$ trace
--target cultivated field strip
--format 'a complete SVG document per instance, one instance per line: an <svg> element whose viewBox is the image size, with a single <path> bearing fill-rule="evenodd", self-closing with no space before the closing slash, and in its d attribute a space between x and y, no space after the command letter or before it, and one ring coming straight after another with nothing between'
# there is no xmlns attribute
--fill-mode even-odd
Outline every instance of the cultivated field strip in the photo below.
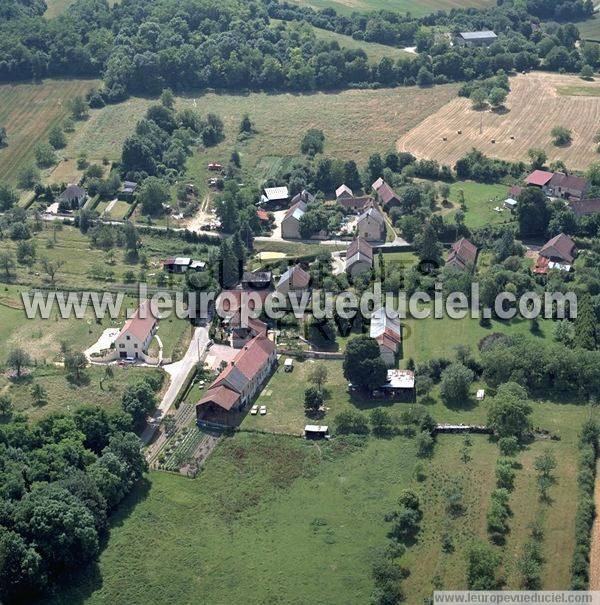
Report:
<svg viewBox="0 0 600 605"><path fill-rule="evenodd" d="M587 88L598 89L598 84L585 82L577 77L535 72L527 75L519 75L511 79L511 91L506 104L507 112L476 111L471 108L471 101L464 98L453 99L438 111L428 117L418 126L397 140L397 149L403 151L409 151L417 156L437 160L442 163L451 165L474 147L493 157L512 161L527 160L527 150L533 147L542 148L547 152L549 160L563 159L571 169L584 169L592 162L599 159L593 139L600 125L600 96L570 96L558 94L557 90L564 87L577 86L578 92ZM573 129L573 143L567 147L555 147L551 141L550 130L558 125Z"/></svg>
<svg viewBox="0 0 600 605"><path fill-rule="evenodd" d="M91 80L75 80L48 80L38 84L0 85L0 125L5 126L8 132L8 146L0 150L0 179L14 183L20 170L33 162L35 146L46 141L49 131L69 115L68 101L79 95L83 95L98 82Z"/></svg>

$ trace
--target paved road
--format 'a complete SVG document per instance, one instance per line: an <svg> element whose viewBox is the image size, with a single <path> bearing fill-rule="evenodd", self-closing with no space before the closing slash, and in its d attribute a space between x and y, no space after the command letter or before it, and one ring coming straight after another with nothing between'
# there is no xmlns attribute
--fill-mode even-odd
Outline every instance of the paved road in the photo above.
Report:
<svg viewBox="0 0 600 605"><path fill-rule="evenodd" d="M151 422L142 435L142 441L147 444L152 437L156 428L160 423L165 415L173 404L186 378L192 369L202 358L206 350L209 340L208 329L203 327L198 327L195 330L189 346L185 354L181 360L162 367L170 375L170 382L160 404L154 414Z"/></svg>

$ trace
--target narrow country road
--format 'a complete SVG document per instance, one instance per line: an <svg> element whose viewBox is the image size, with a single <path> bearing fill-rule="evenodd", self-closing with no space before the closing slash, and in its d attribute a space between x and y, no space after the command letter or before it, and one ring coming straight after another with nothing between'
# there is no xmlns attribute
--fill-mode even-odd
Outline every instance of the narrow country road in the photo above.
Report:
<svg viewBox="0 0 600 605"><path fill-rule="evenodd" d="M149 443L157 427L174 402L187 376L194 367L202 358L206 350L209 340L208 329L203 327L196 327L188 348L183 358L177 362L163 366L163 369L170 375L170 382L161 402L147 427L144 431L141 437L145 444Z"/></svg>

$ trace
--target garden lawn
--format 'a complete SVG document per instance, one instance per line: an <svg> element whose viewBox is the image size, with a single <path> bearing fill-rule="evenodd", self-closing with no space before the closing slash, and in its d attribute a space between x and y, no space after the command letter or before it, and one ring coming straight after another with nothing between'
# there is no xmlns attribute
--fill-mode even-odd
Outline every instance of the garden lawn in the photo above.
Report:
<svg viewBox="0 0 600 605"><path fill-rule="evenodd" d="M452 217L460 207L459 202L459 193L462 189L467 209L465 213L465 223L471 230L488 225L514 222L515 218L508 209L504 208L503 204L508 195L508 187L504 185L478 183L471 181L459 181L451 184L449 200L453 204L453 208L448 212L441 211L447 215L447 219ZM495 212L494 207L502 207L502 212Z"/></svg>

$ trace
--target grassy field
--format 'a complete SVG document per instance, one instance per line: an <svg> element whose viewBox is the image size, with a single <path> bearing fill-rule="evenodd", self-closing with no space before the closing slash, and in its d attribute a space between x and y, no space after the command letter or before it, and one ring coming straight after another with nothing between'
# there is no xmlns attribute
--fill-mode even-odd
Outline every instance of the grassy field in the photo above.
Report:
<svg viewBox="0 0 600 605"><path fill-rule="evenodd" d="M382 57L389 57L397 61L400 57L413 58L416 56L403 50L386 45L358 40L356 40L350 36L345 35L304 24L302 27L311 27L318 39L328 42L337 42L341 48L353 50L360 49L364 51L372 63L378 63ZM289 28L298 27L297 22L288 22L276 19L270 19L271 23L276 26L283 23Z"/></svg>
<svg viewBox="0 0 600 605"><path fill-rule="evenodd" d="M364 12L382 10L404 13L409 12L414 16L422 16L440 10L449 10L453 8L478 7L490 6L494 3L490 0L293 0L298 4L309 6L316 9L334 8L338 13L348 15L354 12Z"/></svg>
<svg viewBox="0 0 600 605"><path fill-rule="evenodd" d="M93 404L112 409L120 409L121 396L126 386L160 371L155 369L113 366L114 377L108 379L102 366L91 366L85 370L87 380L78 385L69 380L63 368L51 366L43 366L34 369L29 375L19 380L7 380L4 376L0 376L0 393L9 395L16 410L26 413L28 417L34 420L53 412L72 411L83 404ZM34 384L40 384L46 389L48 401L45 405L37 405L31 394L31 389Z"/></svg>
<svg viewBox="0 0 600 605"><path fill-rule="evenodd" d="M208 93L198 97L179 98L176 106L192 108L202 114L214 112L220 115L225 124L226 140L216 147L196 153L190 161L188 172L194 171L198 185L202 185L207 175L205 167L210 160L227 163L232 150L237 147L241 155L243 167L250 178L265 178L283 158L292 158L299 154L299 145L304 132L311 127L323 129L326 137L325 154L344 159L354 159L360 163L366 162L370 154L391 148L396 137L408 131L455 96L457 85L445 85L425 90L418 87L375 90L354 90L335 93L318 93L307 95L257 93L234 95ZM76 157L82 152L86 152L89 158L99 160L106 156L113 161L119 159L123 142L152 101L147 99L133 98L126 102L91 111L91 116L71 138L65 152L67 157ZM251 117L257 131L256 135L244 143L236 143L239 123L246 112Z"/></svg>
<svg viewBox="0 0 600 605"><path fill-rule="evenodd" d="M91 88L98 85L97 81L72 79L74 80L47 80L38 84L0 84L0 125L6 126L8 134L8 146L0 150L0 179L14 184L20 170L34 161L34 150L36 145L47 140L48 133L52 127L62 122L69 114L68 101L79 95L83 95ZM61 150L59 157L64 156Z"/></svg>
<svg viewBox="0 0 600 605"><path fill-rule="evenodd" d="M106 282L94 276L94 269L110 269L114 274L108 283L123 283L123 275L129 271L153 284L158 273L162 271L161 260L168 257L185 255L200 259L206 258L206 246L189 244L180 239L148 235L141 236L143 253L147 256L148 268L141 277L141 265L129 262L125 257L124 251L117 247L108 252L98 248L92 248L88 237L72 226L64 226L55 233L51 223L44 223L41 231L33 236L32 241L36 244L38 258L44 256L53 261L58 261L63 263L57 275L57 284L83 288L103 286ZM44 285L48 279L39 266L35 266L33 271L18 265L15 273L19 282L36 286ZM5 240L4 248L14 252L16 245L12 240ZM174 277L175 282L183 278Z"/></svg>
<svg viewBox="0 0 600 605"><path fill-rule="evenodd" d="M561 158L570 169L583 170L598 157L594 140L597 124L600 119L600 99L594 95L599 86L594 82L586 82L576 76L534 72L526 75L518 75L511 79L511 90L506 104L507 112L477 111L472 109L470 100L456 97L438 111L427 118L417 127L398 138L397 149L411 152L420 157L431 158L445 164L454 165L455 161L475 147L490 156L512 161L519 160L528 161L527 151L533 147L545 149L550 162ZM570 146L559 148L553 145L550 132L556 124L572 129L573 142ZM578 90L577 95L568 97L559 92L574 85ZM585 88L593 94L581 96L581 92Z"/></svg>
<svg viewBox="0 0 600 605"><path fill-rule="evenodd" d="M575 23L580 32L581 38L585 40L600 41L600 18L597 14L591 19L589 19L583 22Z"/></svg>
<svg viewBox="0 0 600 605"><path fill-rule="evenodd" d="M312 445L293 438L241 434L224 441L212 455L198 480L191 481L167 474L151 473L147 484L134 493L114 520L108 547L101 555L97 569L55 602L66 603L82 600L91 603L105 603L114 599L134 604L152 602L188 603L199 602L219 605L232 602L249 604L284 603L367 604L372 588L370 569L374 552L386 545L386 524L382 521L403 487L409 484L414 460L414 444L406 439L371 441L361 449L324 444Z"/></svg>
<svg viewBox="0 0 600 605"><path fill-rule="evenodd" d="M432 460L422 463L426 479L421 483L414 481L415 443L409 438L368 439L362 447L344 445L341 441L313 445L290 437L240 433L220 443L195 482L165 473L153 473L112 519L111 537L96 566L51 603L105 603L119 598L133 604L158 600L174 603L199 602L221 604L230 602L299 604L309 602L335 604L366 604L373 586L370 576L371 563L387 544L385 514L393 509L401 489L411 487L419 493L424 514L417 542L398 561L412 572L404 584L407 603L421 603L438 582L447 589L466 587L466 554L474 539L486 540L485 517L494 483L494 466L499 449L484 437L472 436L468 462L462 459L463 436L439 436ZM531 523L541 506L538 501L533 459L549 446L559 462L556 484L550 489L551 505L544 507L544 565L542 579L544 589L568 587L573 538L576 433L589 411L581 405L535 403L534 423L559 433L561 441L536 441L517 457L520 464L510 502L513 514L503 556L502 572L508 588L519 588L521 580L516 564ZM445 490L457 484L462 494L463 513L455 518L446 513ZM475 410L449 411L448 416L466 421L485 415L485 401ZM454 552L442 553L441 536L448 531L454 536ZM437 416L439 404L430 410Z"/></svg>

